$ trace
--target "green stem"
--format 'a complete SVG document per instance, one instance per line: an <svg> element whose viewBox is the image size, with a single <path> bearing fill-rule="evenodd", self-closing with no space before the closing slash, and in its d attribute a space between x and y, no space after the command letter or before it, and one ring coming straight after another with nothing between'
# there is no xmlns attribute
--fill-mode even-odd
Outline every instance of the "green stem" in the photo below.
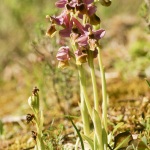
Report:
<svg viewBox="0 0 150 150"><path fill-rule="evenodd" d="M90 133L90 126L88 113L89 111L90 117L92 113L92 109L90 105L87 93L85 79L84 71L82 65L77 67L79 68L78 69L80 81L80 87L81 91L80 89L81 104L80 108L81 108L82 121L83 121L84 134L88 136ZM77 48L73 40L71 38L70 42L71 40L71 43L73 51L77 50ZM85 16L84 17L85 19Z"/></svg>
<svg viewBox="0 0 150 150"><path fill-rule="evenodd" d="M89 98L87 92L85 81L85 77L83 67L81 64L79 67L78 65L79 76L81 84L81 89L84 95L84 99L89 113L89 114L92 119L92 107L91 107Z"/></svg>
<svg viewBox="0 0 150 150"><path fill-rule="evenodd" d="M82 119L83 123L83 127L84 133L86 136L89 136L90 132L90 125L88 112L87 107L85 102L84 97L82 90L80 90L81 101L81 105L80 106Z"/></svg>
<svg viewBox="0 0 150 150"><path fill-rule="evenodd" d="M89 60L88 58L89 62L90 69L92 82L93 87L94 99L94 107L97 112L99 112L99 100L97 86L95 74L94 66L93 59L93 55L92 51L89 51Z"/></svg>
<svg viewBox="0 0 150 150"><path fill-rule="evenodd" d="M101 54L100 46L97 47L98 51L98 57L99 65L101 73L101 77L102 87L102 97L103 101L102 108L102 118L103 124L106 132L107 134L107 97L106 86L106 82L104 68L102 63L102 59Z"/></svg>
<svg viewBox="0 0 150 150"><path fill-rule="evenodd" d="M45 150L45 148L42 138L42 133L43 121L43 117L42 119L43 115L42 111L34 114L35 115L35 119L37 132L37 141L36 139L37 143L37 149L40 150ZM40 112L40 116L39 114Z"/></svg>

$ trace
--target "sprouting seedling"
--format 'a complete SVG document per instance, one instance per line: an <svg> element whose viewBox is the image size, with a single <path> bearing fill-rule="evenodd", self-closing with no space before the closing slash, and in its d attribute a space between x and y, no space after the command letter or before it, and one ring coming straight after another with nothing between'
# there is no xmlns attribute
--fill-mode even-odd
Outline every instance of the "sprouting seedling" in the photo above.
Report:
<svg viewBox="0 0 150 150"><path fill-rule="evenodd" d="M37 113L39 112L39 93L38 95L39 89L36 87L35 86L32 92L32 95L29 97L28 102L29 105L34 112Z"/></svg>

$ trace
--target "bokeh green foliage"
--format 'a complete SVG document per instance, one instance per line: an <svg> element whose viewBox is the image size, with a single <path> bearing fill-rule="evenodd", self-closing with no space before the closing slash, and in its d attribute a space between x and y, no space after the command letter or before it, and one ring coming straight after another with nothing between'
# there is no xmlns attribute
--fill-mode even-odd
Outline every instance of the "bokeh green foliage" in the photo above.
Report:
<svg viewBox="0 0 150 150"><path fill-rule="evenodd" d="M29 52L29 48L28 48L30 40L34 38L35 35L37 30L39 30L39 26L44 26L45 23L46 25L46 21L42 21L47 13L50 14L54 13L56 11L54 7L53 8L54 2L54 0L49 1L47 0L27 0L19 1L21 0L16 0L8 1L10 0L6 0L4 1L0 1L0 30L0 43L1 47L0 56L1 56L0 63L1 64L0 69L2 70L8 64L13 62L11 61L16 61L16 58L22 58Z"/></svg>
<svg viewBox="0 0 150 150"><path fill-rule="evenodd" d="M140 15L144 18L146 23L147 23L147 29L146 29L149 34L150 32L150 1L149 0L145 0L142 4L141 7L140 12L139 10Z"/></svg>
<svg viewBox="0 0 150 150"><path fill-rule="evenodd" d="M54 7L55 3L55 0L22 0L24 1L17 0L13 0L11 1L7 0L4 1L0 1L0 43L1 47L0 54L1 59L0 60L0 85L4 91L11 91L6 96L2 96L2 100L1 102L5 108L10 100L13 102L14 108L17 103L21 104L28 96L31 90L34 86L38 86L40 89L41 99L46 103L47 97L50 101L54 101L53 99L61 100L68 99L72 96L72 92L68 92L72 85L67 85L71 77L72 79L73 72L68 73L64 71L60 71L57 67L57 63L55 55L59 46L57 41L57 37L53 40L45 36L46 31L50 23L45 19L46 15L53 15L57 13L58 9ZM21 105L21 109L27 109L25 105ZM3 109L0 113L6 113ZM55 95L55 92L60 94ZM17 73L14 73L16 69ZM53 90L55 85L55 91ZM1 93L5 94L1 90ZM23 110L21 114L24 114Z"/></svg>
<svg viewBox="0 0 150 150"><path fill-rule="evenodd" d="M150 77L146 74L146 70L149 68L150 56L150 44L148 40L144 39L138 39L138 40L132 43L129 48L129 57L125 59L118 59L115 64L116 68L118 68L121 72L125 72L124 77L134 76L145 77ZM128 68L127 66L128 63ZM126 73L125 71L126 69Z"/></svg>
<svg viewBox="0 0 150 150"><path fill-rule="evenodd" d="M101 9L97 11L99 12L103 15L100 16L105 19L106 18L112 17L112 16L121 14L126 13L130 14L134 14L139 11L138 10L137 8L141 5L142 1L143 0L131 0L133 1L125 0L121 0L123 1L117 0L112 0L112 2L111 6L107 7L97 7ZM133 8L133 4L134 2L134 6ZM99 6L101 6L100 3Z"/></svg>

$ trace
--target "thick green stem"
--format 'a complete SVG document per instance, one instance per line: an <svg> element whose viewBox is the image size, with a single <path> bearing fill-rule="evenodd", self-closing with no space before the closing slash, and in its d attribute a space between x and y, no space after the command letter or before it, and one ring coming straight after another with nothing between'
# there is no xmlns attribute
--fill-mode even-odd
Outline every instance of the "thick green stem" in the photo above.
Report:
<svg viewBox="0 0 150 150"><path fill-rule="evenodd" d="M78 65L79 76L81 84L81 89L83 93L85 102L90 116L92 119L92 108L90 104L90 101L88 96L86 87L85 78L83 67L81 64L79 67Z"/></svg>
<svg viewBox="0 0 150 150"><path fill-rule="evenodd" d="M102 90L102 100L103 98L102 105L102 121L106 132L107 134L107 95L106 86L106 82L104 68L102 63L102 59L101 54L100 46L97 47L98 51L98 58L99 64L101 75Z"/></svg>
<svg viewBox="0 0 150 150"><path fill-rule="evenodd" d="M93 87L94 99L94 107L97 112L99 112L99 100L97 86L95 74L94 66L93 59L93 55L92 51L89 51L89 60L88 58L89 62L90 69L92 82Z"/></svg>

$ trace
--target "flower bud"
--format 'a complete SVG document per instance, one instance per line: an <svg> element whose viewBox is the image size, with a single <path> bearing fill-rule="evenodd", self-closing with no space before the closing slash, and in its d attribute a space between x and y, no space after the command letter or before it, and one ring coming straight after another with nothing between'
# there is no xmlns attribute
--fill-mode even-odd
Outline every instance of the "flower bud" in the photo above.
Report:
<svg viewBox="0 0 150 150"><path fill-rule="evenodd" d="M32 93L32 96L29 97L28 102L29 105L33 111L37 113L38 111L39 113L39 97L38 93L39 89L35 87Z"/></svg>

